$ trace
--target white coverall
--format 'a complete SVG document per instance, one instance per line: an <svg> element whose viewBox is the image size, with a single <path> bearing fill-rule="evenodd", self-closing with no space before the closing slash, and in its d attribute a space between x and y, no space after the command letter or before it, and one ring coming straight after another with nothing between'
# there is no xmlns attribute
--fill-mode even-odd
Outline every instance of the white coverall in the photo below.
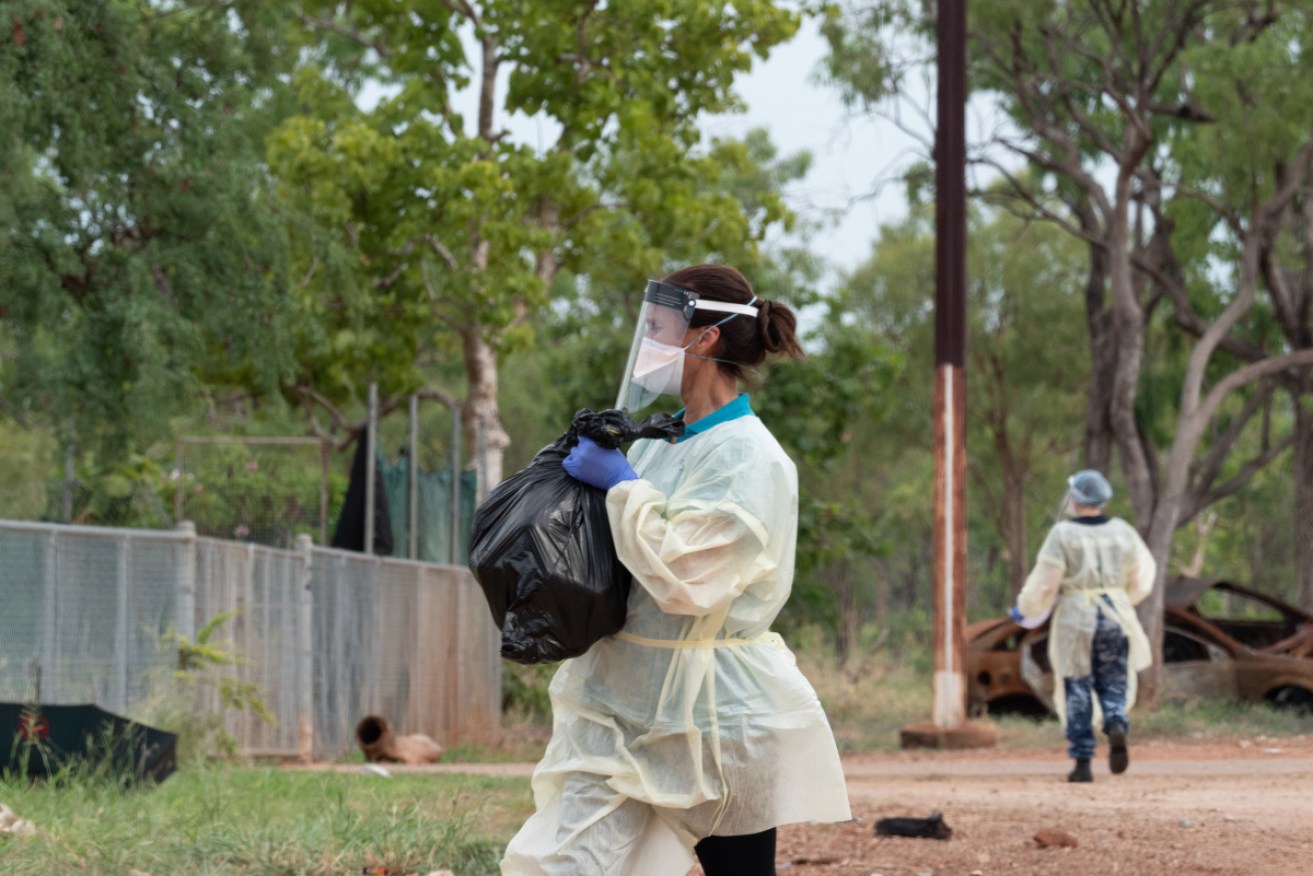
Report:
<svg viewBox="0 0 1313 876"><path fill-rule="evenodd" d="M1037 562L1018 597L1017 608L1026 617L1036 617L1052 609L1047 651L1054 674L1054 708L1065 726L1067 715L1063 678L1090 676L1093 638L1100 608L1122 628L1129 643L1126 709L1135 705L1137 673L1152 664L1150 644L1133 608L1150 594L1156 577L1156 563L1138 532L1125 520L1114 518L1092 525L1066 520L1053 526L1039 552Z"/></svg>
<svg viewBox="0 0 1313 876"><path fill-rule="evenodd" d="M536 811L510 843L500 869L507 876L683 876L694 863L693 846L705 836L755 834L786 823L851 819L842 769L830 726L812 687L796 667L794 656L769 627L789 596L794 569L798 502L795 466L756 416L748 415L725 421L680 443L638 441L628 454L638 477L610 489L606 500L618 555L634 577L625 629L562 665L551 682L554 734L532 780Z"/></svg>

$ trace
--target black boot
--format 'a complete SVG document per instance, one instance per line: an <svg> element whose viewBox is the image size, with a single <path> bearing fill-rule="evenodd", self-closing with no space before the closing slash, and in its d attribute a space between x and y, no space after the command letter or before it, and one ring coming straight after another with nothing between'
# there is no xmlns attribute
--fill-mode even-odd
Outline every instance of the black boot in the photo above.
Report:
<svg viewBox="0 0 1313 876"><path fill-rule="evenodd" d="M1112 774L1118 774L1125 772L1129 764L1129 755L1127 745L1127 728L1119 723L1111 726L1108 731L1108 736L1110 748L1109 764Z"/></svg>
<svg viewBox="0 0 1313 876"><path fill-rule="evenodd" d="M1075 761L1075 766L1068 776L1068 782L1077 783L1088 783L1093 781L1089 758L1080 758Z"/></svg>

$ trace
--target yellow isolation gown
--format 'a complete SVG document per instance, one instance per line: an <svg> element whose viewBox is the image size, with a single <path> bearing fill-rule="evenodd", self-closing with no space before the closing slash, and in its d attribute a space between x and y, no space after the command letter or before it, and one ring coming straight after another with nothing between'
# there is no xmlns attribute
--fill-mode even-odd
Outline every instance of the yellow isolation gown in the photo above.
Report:
<svg viewBox="0 0 1313 876"><path fill-rule="evenodd" d="M683 876L694 862L693 847L704 836L754 834L785 823L843 821L852 818L838 752L822 706L781 638L768 629L789 596L794 570L798 505L796 468L762 423L749 411L678 442L638 441L628 454L639 479L620 483L608 491L607 504L618 555L634 577L625 629L561 665L550 686L555 721L552 739L532 778L536 811L511 842L500 868L506 876Z"/></svg>
<svg viewBox="0 0 1313 876"><path fill-rule="evenodd" d="M1064 678L1091 675L1093 640L1099 609L1115 621L1127 635L1129 646L1126 709L1133 707L1136 697L1136 673L1150 666L1153 654L1134 607L1151 593L1156 574L1156 562L1133 526L1118 517L1094 525L1068 520L1053 526L1038 554L1037 562L1018 597L1017 608L1026 617L1038 616L1052 609L1047 653L1053 670L1055 710L1065 726L1066 718Z"/></svg>

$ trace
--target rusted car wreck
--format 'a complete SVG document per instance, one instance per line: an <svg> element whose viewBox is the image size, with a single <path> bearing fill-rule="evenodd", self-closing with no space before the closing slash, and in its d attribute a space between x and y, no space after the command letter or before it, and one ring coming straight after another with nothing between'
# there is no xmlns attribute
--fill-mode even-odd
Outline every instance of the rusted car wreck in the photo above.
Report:
<svg viewBox="0 0 1313 876"><path fill-rule="evenodd" d="M1168 583L1164 601L1164 696L1170 701L1223 697L1301 710L1313 716L1313 615L1285 602L1229 581L1198 578L1177 578ZM1039 718L1052 713L1053 679L1047 656L1048 626L1027 631L1004 617L973 623L967 631L968 706L972 714L1020 714Z"/></svg>

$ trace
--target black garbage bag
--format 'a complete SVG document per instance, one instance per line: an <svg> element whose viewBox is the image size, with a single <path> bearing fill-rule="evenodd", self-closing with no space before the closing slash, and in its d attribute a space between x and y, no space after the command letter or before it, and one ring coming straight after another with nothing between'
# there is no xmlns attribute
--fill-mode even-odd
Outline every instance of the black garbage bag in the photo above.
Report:
<svg viewBox="0 0 1313 876"><path fill-rule="evenodd" d="M875 825L875 831L878 835L945 840L951 839L952 828L945 823L942 813L935 809L928 818L912 817L889 817L878 820Z"/></svg>
<svg viewBox="0 0 1313 876"><path fill-rule="evenodd" d="M523 664L548 663L583 654L595 641L619 631L624 621L632 576L617 558L605 507L605 492L573 479L561 464L582 435L612 449L639 438L672 438L683 434L684 422L668 415L655 414L638 424L622 410L595 412L585 408L576 414L569 431L539 452L527 467L498 484L474 513L468 563L483 591L502 636L501 656Z"/></svg>

